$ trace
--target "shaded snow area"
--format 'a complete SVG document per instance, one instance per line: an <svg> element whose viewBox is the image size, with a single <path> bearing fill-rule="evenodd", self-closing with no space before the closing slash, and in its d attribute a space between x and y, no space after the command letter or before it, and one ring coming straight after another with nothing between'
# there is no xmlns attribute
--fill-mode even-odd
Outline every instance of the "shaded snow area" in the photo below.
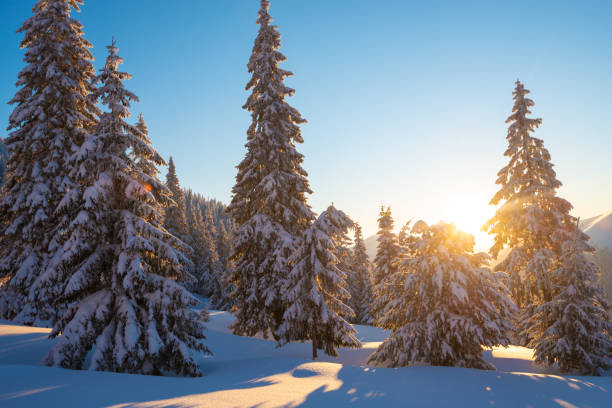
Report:
<svg viewBox="0 0 612 408"><path fill-rule="evenodd" d="M226 327L233 319L228 313L211 311L206 343L215 355L198 359L206 376L199 378L159 377L61 369L38 366L40 360L55 340L47 340L49 329L19 326L0 320L0 407L182 407L334 407L510 407L612 407L612 377L586 377L561 375L534 367L531 363L532 353L528 349L516 347L485 351L486 359L497 366L498 371L440 367L375 368L364 365L368 356L387 335L383 330L367 326L354 326L365 348L358 350L341 349L339 358L324 357L312 363L310 344L290 344L278 349L273 341L233 336Z"/></svg>

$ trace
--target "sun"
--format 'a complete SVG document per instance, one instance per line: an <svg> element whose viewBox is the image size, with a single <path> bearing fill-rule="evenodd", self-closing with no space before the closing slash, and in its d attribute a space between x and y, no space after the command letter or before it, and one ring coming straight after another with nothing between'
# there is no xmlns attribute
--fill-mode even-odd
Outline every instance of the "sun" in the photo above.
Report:
<svg viewBox="0 0 612 408"><path fill-rule="evenodd" d="M454 223L460 229L475 236L475 251L487 251L492 243L492 239L486 232L480 231L485 222L493 216L495 211L495 207L488 205L486 201L480 200L473 196L467 195L454 195L448 199L446 204L442 211L441 220Z"/></svg>

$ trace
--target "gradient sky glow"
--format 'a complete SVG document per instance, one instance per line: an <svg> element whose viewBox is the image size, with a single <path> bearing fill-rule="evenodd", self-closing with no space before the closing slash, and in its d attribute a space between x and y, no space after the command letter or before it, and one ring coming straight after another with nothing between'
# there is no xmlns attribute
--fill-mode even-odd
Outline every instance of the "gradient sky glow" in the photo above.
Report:
<svg viewBox="0 0 612 408"><path fill-rule="evenodd" d="M550 151L559 178L564 184L559 193L574 204L576 216L591 217L612 209L612 1L529 1L495 2L490 1L318 0L303 1L271 0L271 13L282 35L282 51L289 59L282 65L296 74L287 81L297 92L290 101L310 123L303 126L304 145L299 146L314 194L309 199L314 210L319 212L332 202L362 224L366 236L374 234L380 204L390 204L398 226L414 216L431 222L454 219L470 233L495 211L486 205L496 190L496 172L506 164L506 118L511 112L514 81L520 77L536 103L534 114L544 119L537 133ZM95 68L102 67L106 46L114 35L125 63L122 68L135 76L125 85L142 99L131 111L144 113L155 147L166 157L173 154L182 185L228 203L237 165L243 156L250 115L241 109L247 95L244 88L249 77L246 67L256 33L257 0L87 0L77 17L84 25L86 38L94 44ZM30 14L34 0L1 0L0 5L0 55L0 101L12 99L23 53L18 47L22 35L14 32ZM0 103L0 119L6 126L12 107Z"/></svg>

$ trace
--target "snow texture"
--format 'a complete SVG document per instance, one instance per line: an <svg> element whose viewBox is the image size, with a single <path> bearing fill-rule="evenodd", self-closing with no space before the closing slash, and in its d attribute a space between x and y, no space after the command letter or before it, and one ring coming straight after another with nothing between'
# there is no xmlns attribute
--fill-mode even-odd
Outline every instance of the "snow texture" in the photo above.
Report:
<svg viewBox="0 0 612 408"><path fill-rule="evenodd" d="M48 329L21 326L0 322L0 404L3 408L58 407L135 407L139 408L184 407L246 408L251 407L393 407L406 406L429 407L535 407L539 408L580 407L603 408L609 406L612 377L584 377L573 375L561 375L553 369L544 370L534 365L532 350L519 347L495 348L482 352L485 360L495 365L499 371L487 371L449 367L408 367L396 369L371 367L366 364L367 357L388 334L383 330L368 326L355 326L356 336L364 344L362 349L338 349L339 357L321 356L319 363L309 361L311 352L309 343L293 343L278 349L275 342L232 335L227 327L234 320L229 313L211 311L207 343L216 353L212 356L200 356L197 361L206 376L201 378L178 378L67 370L36 365L56 339L47 339Z"/></svg>

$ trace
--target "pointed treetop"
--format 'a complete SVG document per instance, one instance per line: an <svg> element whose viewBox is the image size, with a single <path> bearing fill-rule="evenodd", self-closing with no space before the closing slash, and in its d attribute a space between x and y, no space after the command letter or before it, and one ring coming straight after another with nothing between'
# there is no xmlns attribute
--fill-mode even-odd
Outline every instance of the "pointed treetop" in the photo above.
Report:
<svg viewBox="0 0 612 408"><path fill-rule="evenodd" d="M175 173L175 166L172 155L171 157L170 155L168 163L168 172L171 173Z"/></svg>
<svg viewBox="0 0 612 408"><path fill-rule="evenodd" d="M269 10L270 5L270 1L268 0L261 0L261 3L260 1L261 6L258 15L257 24L263 27L264 26L269 26L270 21L273 21L271 17L268 12Z"/></svg>

